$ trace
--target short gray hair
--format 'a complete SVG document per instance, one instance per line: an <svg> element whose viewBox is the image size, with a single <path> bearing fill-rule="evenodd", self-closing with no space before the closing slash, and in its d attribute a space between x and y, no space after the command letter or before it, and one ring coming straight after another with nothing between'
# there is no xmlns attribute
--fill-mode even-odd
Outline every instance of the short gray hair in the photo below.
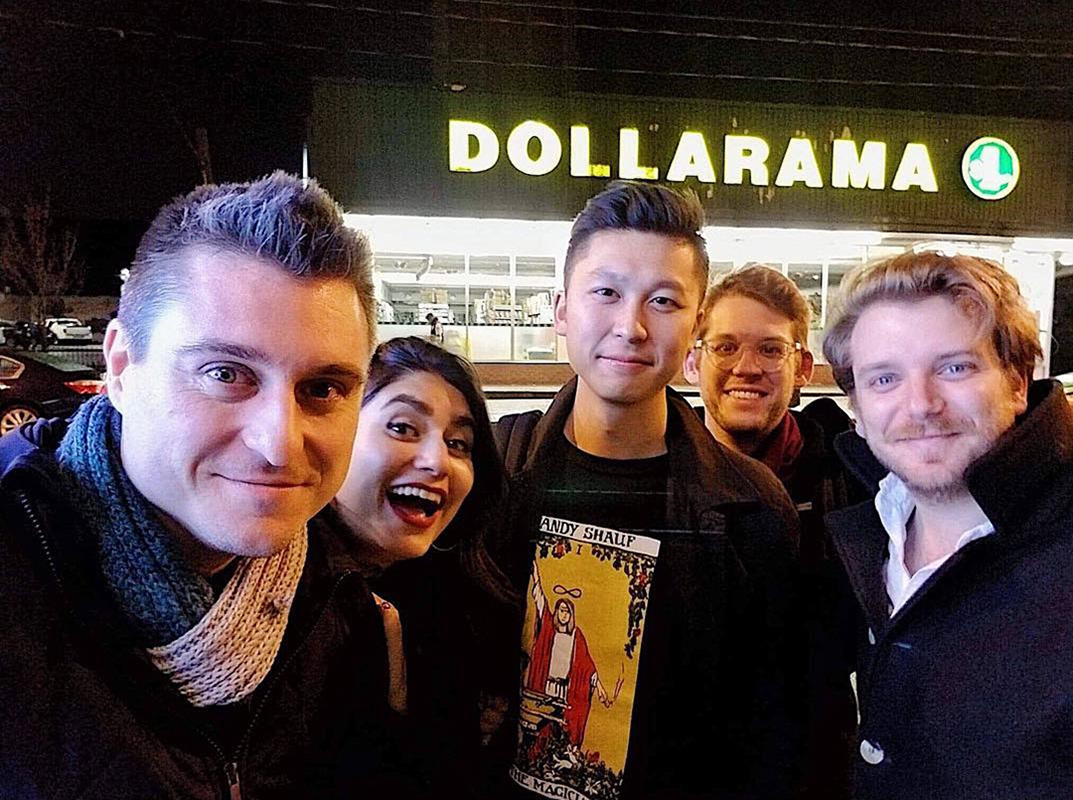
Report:
<svg viewBox="0 0 1073 800"><path fill-rule="evenodd" d="M154 322L161 311L181 292L184 280L176 261L194 248L259 258L301 279L344 279L353 283L362 307L371 341L375 339L376 307L372 283L372 252L365 235L344 225L341 209L317 183L279 171L254 182L202 186L168 204L158 213L139 245L120 299L118 317L131 341L132 357L139 359L145 354ZM228 279L221 268L220 283Z"/></svg>

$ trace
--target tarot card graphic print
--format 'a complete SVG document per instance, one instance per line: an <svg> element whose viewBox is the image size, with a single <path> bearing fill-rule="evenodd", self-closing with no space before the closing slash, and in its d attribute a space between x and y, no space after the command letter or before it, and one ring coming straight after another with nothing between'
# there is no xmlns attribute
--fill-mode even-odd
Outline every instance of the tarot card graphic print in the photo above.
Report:
<svg viewBox="0 0 1073 800"><path fill-rule="evenodd" d="M541 796L579 800L618 800L626 760L645 619L660 543L653 538L545 516L541 519L526 601L526 621L522 637L523 665L517 747L511 774L515 782Z"/></svg>

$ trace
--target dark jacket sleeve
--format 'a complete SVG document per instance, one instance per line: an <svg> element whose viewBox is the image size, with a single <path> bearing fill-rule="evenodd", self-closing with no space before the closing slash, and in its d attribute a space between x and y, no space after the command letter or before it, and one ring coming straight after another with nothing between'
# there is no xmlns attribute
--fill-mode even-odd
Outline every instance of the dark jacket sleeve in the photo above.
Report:
<svg viewBox="0 0 1073 800"><path fill-rule="evenodd" d="M733 544L747 574L747 608L739 619L741 640L752 643L754 675L746 684L752 689L751 740L756 748L751 759L752 785L757 797L790 798L797 795L800 785L805 732L804 674L805 666L803 627L801 616L799 561L797 557L798 515L784 487L767 468L755 461L743 466L758 492L761 502L744 512L730 531Z"/></svg>

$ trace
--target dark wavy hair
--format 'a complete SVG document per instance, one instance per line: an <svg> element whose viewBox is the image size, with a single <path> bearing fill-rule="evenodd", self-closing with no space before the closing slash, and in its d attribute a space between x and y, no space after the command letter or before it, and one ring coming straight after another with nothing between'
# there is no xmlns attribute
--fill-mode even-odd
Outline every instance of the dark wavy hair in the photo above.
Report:
<svg viewBox="0 0 1073 800"><path fill-rule="evenodd" d="M462 570L479 585L500 599L513 600L513 595L502 573L489 556L485 544L486 531L496 509L500 507L506 493L506 473L497 448L485 400L476 371L470 362L422 338L411 336L387 340L376 348L370 362L362 405L369 403L381 390L409 374L425 372L437 375L462 394L474 424L472 457L474 476L473 486L453 519L435 544L439 550L455 550Z"/></svg>

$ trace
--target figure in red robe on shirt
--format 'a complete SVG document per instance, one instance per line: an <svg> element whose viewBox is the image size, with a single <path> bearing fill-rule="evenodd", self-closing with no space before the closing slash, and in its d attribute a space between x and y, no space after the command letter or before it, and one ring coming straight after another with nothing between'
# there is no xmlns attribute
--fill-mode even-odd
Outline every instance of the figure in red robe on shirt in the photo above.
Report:
<svg viewBox="0 0 1073 800"><path fill-rule="evenodd" d="M600 679L595 663L590 654L584 634L576 624L575 606L569 598L561 597L556 600L553 609L549 610L548 601L542 589L538 567L534 561L532 595L537 610L533 645L525 685L530 691L550 696L565 704L563 722L569 741L580 748L584 737L594 690L605 707L614 702L609 699Z"/></svg>

